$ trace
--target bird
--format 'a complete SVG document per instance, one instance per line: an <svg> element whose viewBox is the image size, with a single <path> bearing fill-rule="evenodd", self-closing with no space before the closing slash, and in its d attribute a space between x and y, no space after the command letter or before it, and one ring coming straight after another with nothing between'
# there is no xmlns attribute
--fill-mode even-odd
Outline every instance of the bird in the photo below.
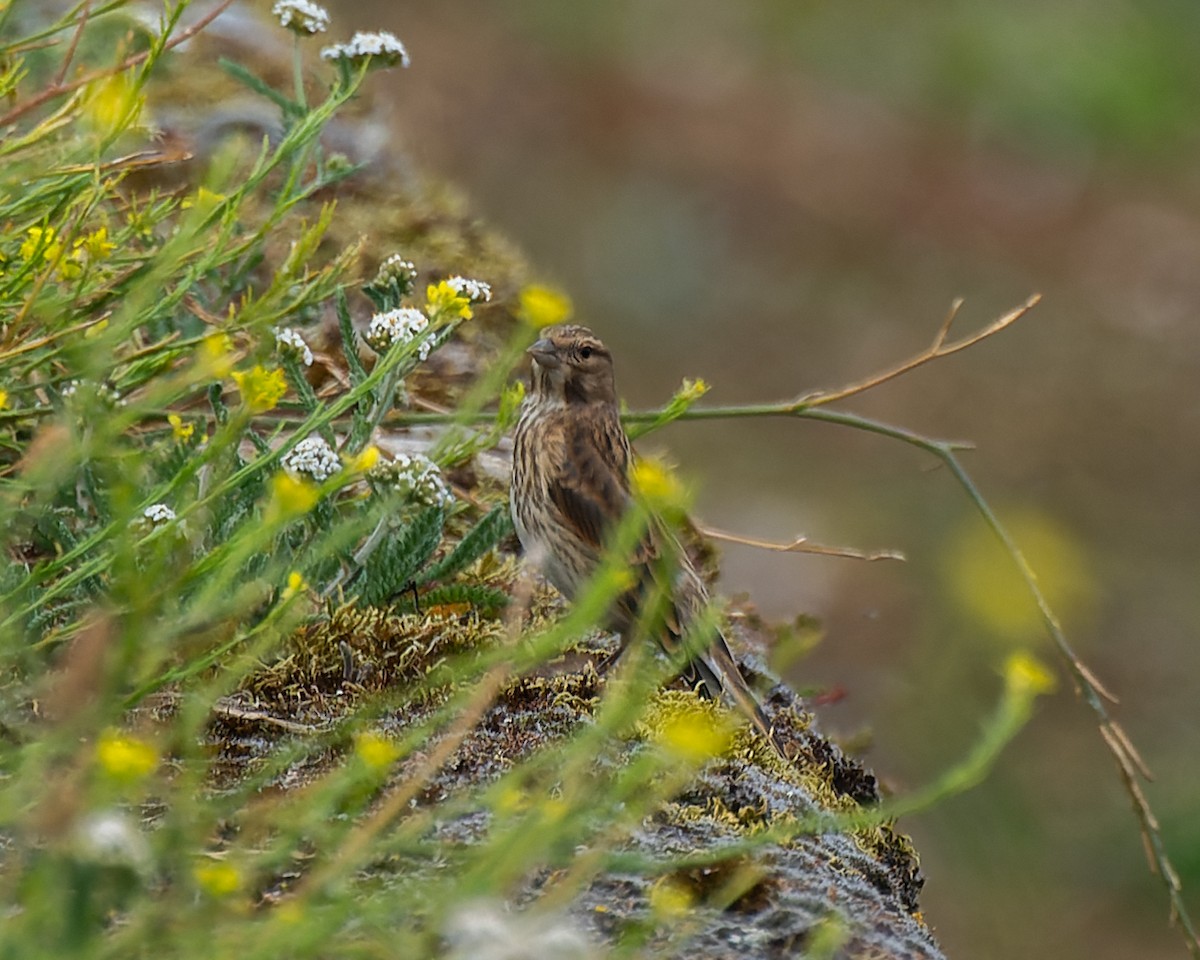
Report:
<svg viewBox="0 0 1200 960"><path fill-rule="evenodd" d="M599 567L609 541L634 503L630 480L633 453L619 416L612 353L589 328L574 323L547 327L527 351L532 360L530 388L523 401L515 430L510 505L513 523L525 553L560 593L572 601ZM615 659L626 649L643 613L640 603L658 588L664 591L665 614L654 638L668 655L678 655L686 634L710 601L703 581L661 517L651 517L645 534L628 560L634 582L610 606L607 626L622 636ZM719 628L693 648L683 675L706 696L717 701L726 692L773 749L786 760L787 756L772 726L740 671ZM662 584L664 560L674 564L674 577Z"/></svg>

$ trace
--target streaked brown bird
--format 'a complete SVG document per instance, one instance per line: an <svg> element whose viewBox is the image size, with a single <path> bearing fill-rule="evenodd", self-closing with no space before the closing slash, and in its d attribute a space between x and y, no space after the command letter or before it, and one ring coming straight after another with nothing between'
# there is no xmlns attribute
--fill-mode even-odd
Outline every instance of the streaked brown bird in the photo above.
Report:
<svg viewBox="0 0 1200 960"><path fill-rule="evenodd" d="M620 422L611 353L586 326L563 325L546 329L528 351L532 358L531 388L524 401L515 434L511 504L513 521L525 552L563 595L572 600L597 569L606 546L632 503L629 475L632 448ZM621 633L623 651L639 619L642 599L653 595L657 577L661 580L664 556L678 568L665 588L669 607L657 639L669 656L679 653L687 630L708 604L708 593L694 567L665 524L655 517L630 562L635 579L633 586L616 600L609 613L609 628ZM770 724L736 664L723 636L716 630L702 652L691 657L686 676L714 699L725 691L779 754L787 758Z"/></svg>

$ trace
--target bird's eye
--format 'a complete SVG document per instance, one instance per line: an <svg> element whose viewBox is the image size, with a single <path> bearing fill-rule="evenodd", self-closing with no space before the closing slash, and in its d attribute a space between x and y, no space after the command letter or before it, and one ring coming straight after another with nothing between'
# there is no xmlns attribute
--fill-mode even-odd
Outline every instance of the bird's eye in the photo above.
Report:
<svg viewBox="0 0 1200 960"><path fill-rule="evenodd" d="M584 360L590 359L593 353L592 347L588 346L583 346L579 352L579 356Z"/></svg>

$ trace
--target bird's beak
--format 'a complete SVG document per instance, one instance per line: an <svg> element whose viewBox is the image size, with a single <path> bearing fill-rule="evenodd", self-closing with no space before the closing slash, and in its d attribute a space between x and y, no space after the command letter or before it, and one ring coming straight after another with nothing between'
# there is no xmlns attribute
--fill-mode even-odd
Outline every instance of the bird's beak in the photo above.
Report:
<svg viewBox="0 0 1200 960"><path fill-rule="evenodd" d="M542 338L529 347L526 352L533 358L534 362L545 368L550 369L558 367L561 363L554 346L548 338Z"/></svg>

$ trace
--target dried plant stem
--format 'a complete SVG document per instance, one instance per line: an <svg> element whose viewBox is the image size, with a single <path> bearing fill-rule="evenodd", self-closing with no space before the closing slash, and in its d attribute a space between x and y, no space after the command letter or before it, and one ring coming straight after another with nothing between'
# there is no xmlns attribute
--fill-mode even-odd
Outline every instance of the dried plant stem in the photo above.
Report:
<svg viewBox="0 0 1200 960"><path fill-rule="evenodd" d="M801 536L788 543L779 543L745 536L703 525L699 525L699 532L707 538L782 553L798 553L849 558L869 561L888 560L905 560L903 553L893 550L883 550L866 552L851 548L827 546L810 542L807 537Z"/></svg>
<svg viewBox="0 0 1200 960"><path fill-rule="evenodd" d="M55 86L61 86L65 78L78 47L79 41L87 24L91 9L92 0L84 0L79 17L79 20L55 80Z"/></svg>
<svg viewBox="0 0 1200 960"><path fill-rule="evenodd" d="M891 368L857 383L832 391L819 391L803 395L794 402L800 406L822 406L859 394L912 371L928 363L964 350L1006 329L1034 308L1041 300L1041 294L1033 294L1021 305L995 320L980 331L947 344L946 339L963 303L962 299L956 299L952 304L932 343L926 350Z"/></svg>

